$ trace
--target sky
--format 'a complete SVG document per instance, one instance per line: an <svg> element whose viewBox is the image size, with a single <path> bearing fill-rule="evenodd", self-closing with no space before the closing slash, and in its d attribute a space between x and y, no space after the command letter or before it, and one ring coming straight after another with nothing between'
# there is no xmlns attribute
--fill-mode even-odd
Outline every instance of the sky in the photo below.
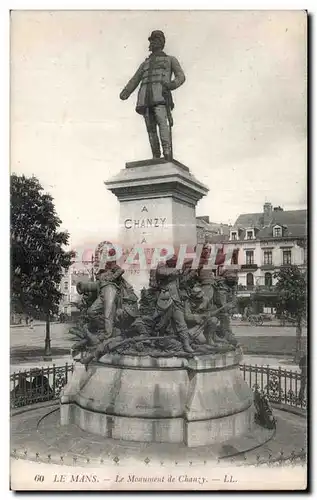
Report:
<svg viewBox="0 0 317 500"><path fill-rule="evenodd" d="M106 189L104 182L119 172L127 162L150 158L151 154L143 118L135 112L137 91L126 101L120 101L119 93L148 54L148 36L154 28L163 30L166 37L165 53L176 56L186 75L186 83L172 94L175 102L173 136L174 157L189 167L196 178L208 186L210 193L197 204L197 215L208 215L213 222L233 223L240 213L260 212L266 200L290 210L306 208L307 161L306 126L306 14L302 11L14 11L11 20L11 172L38 177L42 185L54 198L57 212L70 234L70 245L75 248L92 245L117 235L120 202Z"/></svg>

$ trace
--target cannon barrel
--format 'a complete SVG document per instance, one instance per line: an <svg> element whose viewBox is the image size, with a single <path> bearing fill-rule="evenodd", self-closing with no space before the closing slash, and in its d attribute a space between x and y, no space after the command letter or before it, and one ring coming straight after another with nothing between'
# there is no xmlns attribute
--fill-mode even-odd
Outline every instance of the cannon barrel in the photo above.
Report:
<svg viewBox="0 0 317 500"><path fill-rule="evenodd" d="M83 282L81 281L77 283L76 288L78 293L82 295L83 294L85 294L97 292L99 291L99 284L96 282Z"/></svg>

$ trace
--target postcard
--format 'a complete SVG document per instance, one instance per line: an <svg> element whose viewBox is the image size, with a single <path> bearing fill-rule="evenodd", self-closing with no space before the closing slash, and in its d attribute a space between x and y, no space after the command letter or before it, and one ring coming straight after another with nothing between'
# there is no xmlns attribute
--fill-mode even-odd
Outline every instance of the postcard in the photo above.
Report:
<svg viewBox="0 0 317 500"><path fill-rule="evenodd" d="M40 10L12 10L11 15L10 231L11 239L10 382L10 486L12 490L73 491L77 490L122 491L306 490L307 486L307 149L307 12L298 10L182 11Z"/></svg>

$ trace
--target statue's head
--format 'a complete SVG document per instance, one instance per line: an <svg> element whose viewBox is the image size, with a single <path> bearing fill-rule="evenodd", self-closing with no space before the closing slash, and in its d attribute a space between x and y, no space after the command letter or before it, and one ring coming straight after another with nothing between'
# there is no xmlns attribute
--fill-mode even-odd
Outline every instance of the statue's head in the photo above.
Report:
<svg viewBox="0 0 317 500"><path fill-rule="evenodd" d="M212 247L211 244L205 243L202 248L201 254L200 257L200 263L203 265L208 263L208 260L211 254Z"/></svg>
<svg viewBox="0 0 317 500"><path fill-rule="evenodd" d="M94 258L94 264L95 274L98 274L99 271L104 269L107 262L115 262L116 260L116 250L112 243L108 241L102 241L96 248Z"/></svg>
<svg viewBox="0 0 317 500"><path fill-rule="evenodd" d="M163 32L159 30L154 30L156 31L153 31L148 39L150 43L149 44L149 50L152 52L156 52L164 49L165 43L165 36Z"/></svg>
<svg viewBox="0 0 317 500"><path fill-rule="evenodd" d="M231 287L235 286L238 282L238 276L236 271L232 270L233 271L227 270L225 270L222 275L226 284Z"/></svg>
<svg viewBox="0 0 317 500"><path fill-rule="evenodd" d="M168 267L172 267L172 268L176 267L177 262L178 258L176 254L173 255L166 260L166 264Z"/></svg>
<svg viewBox="0 0 317 500"><path fill-rule="evenodd" d="M204 295L202 289L199 285L195 285L191 290L190 292L191 298L197 301L201 301L204 297Z"/></svg>

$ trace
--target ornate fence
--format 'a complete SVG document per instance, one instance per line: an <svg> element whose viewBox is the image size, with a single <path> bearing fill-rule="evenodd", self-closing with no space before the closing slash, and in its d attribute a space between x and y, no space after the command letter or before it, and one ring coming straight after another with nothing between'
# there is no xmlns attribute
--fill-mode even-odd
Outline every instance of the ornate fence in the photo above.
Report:
<svg viewBox="0 0 317 500"><path fill-rule="evenodd" d="M273 369L268 366L248 365L244 364L239 366L243 374L244 380L254 389L256 385L259 390L266 393L270 402L273 403L283 404L303 409L307 407L307 377L301 373L282 369L283 368Z"/></svg>
<svg viewBox="0 0 317 500"><path fill-rule="evenodd" d="M67 382L69 374L73 372L73 365L67 363L63 366L58 366L53 365L46 368L36 368L25 371L16 372L10 375L10 402L11 408L16 408L40 402L53 400L58 398L63 387Z"/></svg>
<svg viewBox="0 0 317 500"><path fill-rule="evenodd" d="M36 368L11 374L10 379L10 398L11 408L16 408L39 402L54 400L59 397L62 387L67 383L69 375L73 372L73 365L67 363L63 366L57 366L53 365L49 367L40 369ZM306 408L307 404L306 385L306 378L301 373L280 369L273 369L268 366L246 365L239 365L245 381L253 388L256 386L267 394L270 402L284 404L294 407L301 408Z"/></svg>

